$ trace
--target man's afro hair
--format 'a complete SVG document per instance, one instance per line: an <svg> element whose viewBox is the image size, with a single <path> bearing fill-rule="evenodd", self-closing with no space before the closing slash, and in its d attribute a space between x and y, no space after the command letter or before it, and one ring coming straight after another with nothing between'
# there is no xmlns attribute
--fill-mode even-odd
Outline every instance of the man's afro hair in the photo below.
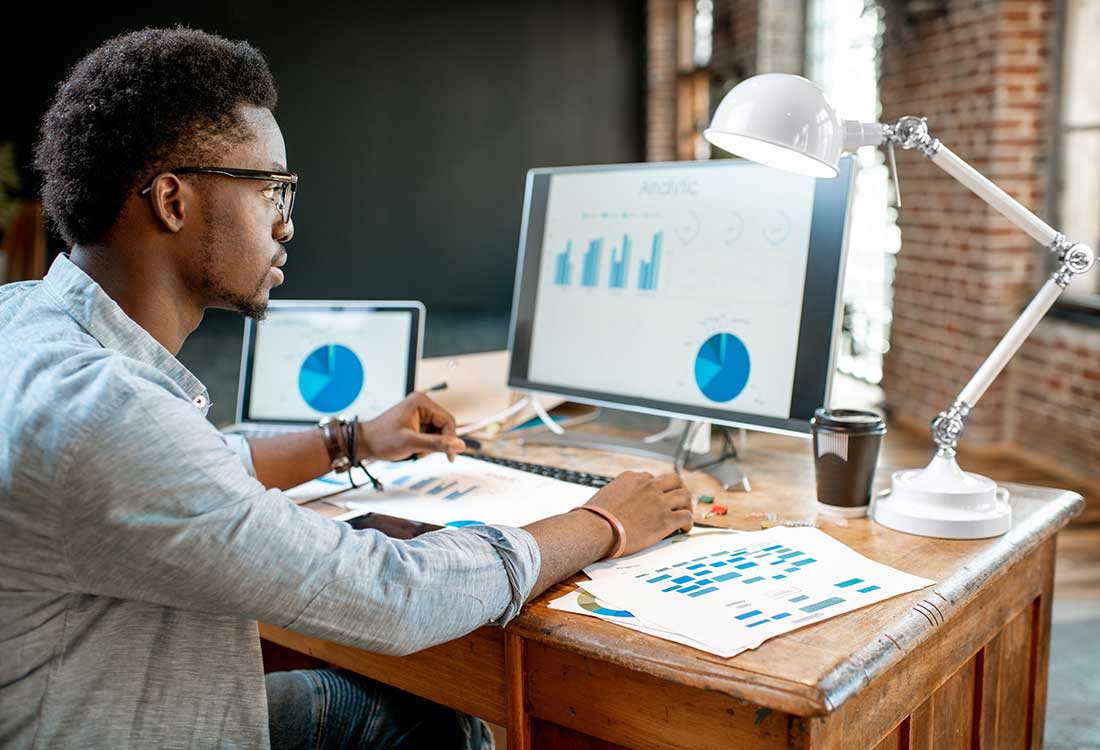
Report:
<svg viewBox="0 0 1100 750"><path fill-rule="evenodd" d="M67 244L101 243L115 223L129 195L161 171L184 165L210 166L203 162L217 158L227 147L248 137L239 107L252 106L274 110L277 102L276 86L262 53L246 42L236 42L198 30L178 26L170 29L149 28L111 38L78 62L60 88L44 118L35 151L35 166L42 177L42 196L46 211Z"/></svg>

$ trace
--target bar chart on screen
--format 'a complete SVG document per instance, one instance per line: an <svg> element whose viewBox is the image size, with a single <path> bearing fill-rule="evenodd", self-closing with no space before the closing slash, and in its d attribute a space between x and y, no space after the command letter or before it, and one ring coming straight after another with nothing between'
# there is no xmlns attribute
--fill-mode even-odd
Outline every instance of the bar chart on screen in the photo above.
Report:
<svg viewBox="0 0 1100 750"><path fill-rule="evenodd" d="M661 260L664 237L664 231L624 233L613 237L594 237L587 240L586 249L580 259L579 287L589 289L627 290L632 288L637 292L657 292L661 268ZM573 283L573 248L575 242L571 239L565 241L564 248L553 255L553 286L569 288ZM648 257L634 258L634 244L640 237L648 248ZM605 246L611 250L608 254L604 252Z"/></svg>

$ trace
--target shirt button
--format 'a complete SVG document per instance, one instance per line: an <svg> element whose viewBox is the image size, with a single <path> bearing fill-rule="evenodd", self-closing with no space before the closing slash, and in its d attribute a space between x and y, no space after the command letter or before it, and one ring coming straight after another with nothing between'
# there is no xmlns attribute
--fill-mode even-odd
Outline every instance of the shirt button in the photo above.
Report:
<svg viewBox="0 0 1100 750"><path fill-rule="evenodd" d="M203 395L199 395L193 398L193 402L196 407L200 409L204 408L207 404L207 398Z"/></svg>

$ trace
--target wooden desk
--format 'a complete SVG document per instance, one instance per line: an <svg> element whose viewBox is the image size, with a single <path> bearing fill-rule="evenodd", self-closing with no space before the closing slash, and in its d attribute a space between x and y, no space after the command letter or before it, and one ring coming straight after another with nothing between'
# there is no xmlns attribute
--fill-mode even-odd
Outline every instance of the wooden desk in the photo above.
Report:
<svg viewBox="0 0 1100 750"><path fill-rule="evenodd" d="M772 639L759 648L727 660L591 618L549 610L546 602L567 592L572 584L557 585L533 603L505 630L488 628L406 658L385 657L261 625L262 638L508 727L508 749L597 747L686 748L1003 748L1042 747L1056 532L1084 505L1081 497L1072 492L1011 484L1015 516L1012 531L993 540L949 541L904 535L861 519L845 527L823 524L822 529L871 558L938 582L933 586ZM746 530L760 527L746 512L777 511L781 518L813 518L813 469L807 442L754 434L745 461L754 487L750 494L716 494L714 481L703 475L688 476L688 485L730 507L725 525ZM500 445L494 453L603 473L629 468L667 470L660 463L586 451ZM892 433L884 445L877 486L884 488L893 469L924 464L929 456L925 437ZM983 466L963 460L967 469L981 471Z"/></svg>

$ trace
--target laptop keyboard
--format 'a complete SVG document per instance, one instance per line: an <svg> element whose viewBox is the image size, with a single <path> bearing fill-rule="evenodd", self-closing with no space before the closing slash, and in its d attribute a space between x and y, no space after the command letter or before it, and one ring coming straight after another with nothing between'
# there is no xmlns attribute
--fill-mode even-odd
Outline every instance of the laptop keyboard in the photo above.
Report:
<svg viewBox="0 0 1100 750"><path fill-rule="evenodd" d="M595 488L601 488L612 481L613 477L593 474L550 466L479 454L463 453L464 456L506 467L572 483Z"/></svg>

